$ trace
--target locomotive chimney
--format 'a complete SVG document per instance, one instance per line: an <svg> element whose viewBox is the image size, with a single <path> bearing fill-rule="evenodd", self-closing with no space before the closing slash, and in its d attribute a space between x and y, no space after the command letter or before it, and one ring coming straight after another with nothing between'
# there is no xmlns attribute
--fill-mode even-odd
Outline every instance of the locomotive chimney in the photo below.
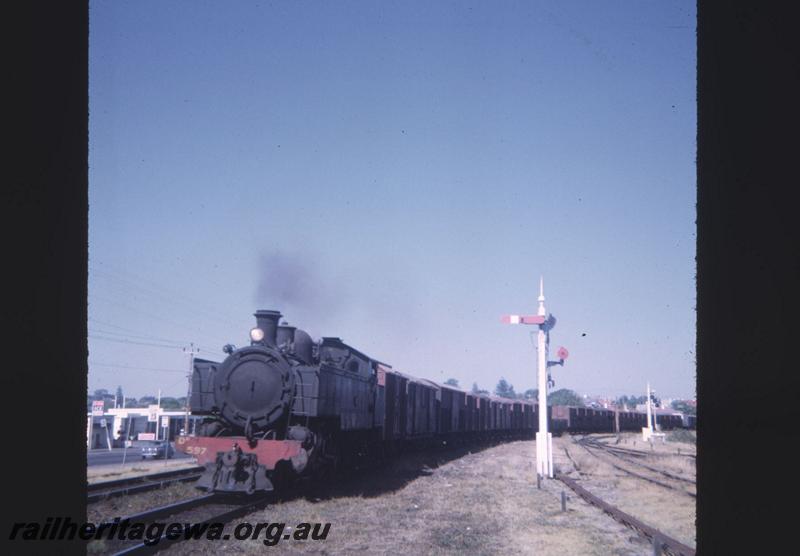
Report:
<svg viewBox="0 0 800 556"><path fill-rule="evenodd" d="M258 310L254 315L257 321L257 325L264 333L263 343L267 346L274 347L276 346L277 334L277 329L278 323L282 315L279 311L269 310Z"/></svg>

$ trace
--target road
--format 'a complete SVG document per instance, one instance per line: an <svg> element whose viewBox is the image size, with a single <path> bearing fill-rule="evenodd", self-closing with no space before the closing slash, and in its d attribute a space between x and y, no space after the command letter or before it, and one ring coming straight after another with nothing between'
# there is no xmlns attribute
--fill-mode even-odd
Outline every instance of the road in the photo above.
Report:
<svg viewBox="0 0 800 556"><path fill-rule="evenodd" d="M94 449L89 451L87 458L87 466L117 464L122 463L124 450L123 448L115 448L110 451L107 449ZM126 462L133 462L141 460L141 451L140 447L132 447L127 450ZM186 454L176 451L171 459L187 459L191 457Z"/></svg>

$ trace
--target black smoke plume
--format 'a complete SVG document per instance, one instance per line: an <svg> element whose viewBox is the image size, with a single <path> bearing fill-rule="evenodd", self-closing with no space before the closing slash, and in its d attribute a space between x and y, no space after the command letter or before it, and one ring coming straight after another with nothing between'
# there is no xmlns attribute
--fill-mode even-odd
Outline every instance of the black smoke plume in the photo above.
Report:
<svg viewBox="0 0 800 556"><path fill-rule="evenodd" d="M312 317L314 322L326 321L345 310L350 296L346 284L331 271L322 268L323 262L312 255L277 251L271 251L261 255L257 269L258 277L255 300L259 308L280 310L289 319L296 322Z"/></svg>

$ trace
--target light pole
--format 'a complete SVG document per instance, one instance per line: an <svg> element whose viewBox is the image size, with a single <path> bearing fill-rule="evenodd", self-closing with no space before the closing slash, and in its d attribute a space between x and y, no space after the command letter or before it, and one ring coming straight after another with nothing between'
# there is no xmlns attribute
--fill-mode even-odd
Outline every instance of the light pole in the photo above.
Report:
<svg viewBox="0 0 800 556"><path fill-rule="evenodd" d="M506 315L502 318L502 322L509 324L539 325L537 342L538 392L538 429L536 436L537 474L541 477L553 477L552 436L548 431L547 407L547 391L549 380L548 368L552 365L562 365L568 354L565 348L560 348L558 354L561 360L551 362L547 361L549 342L549 331L555 326L556 320L552 314L546 317L546 310L544 304L545 298L543 292L543 278L540 278L540 290L538 300L539 304L537 314L533 316L513 315Z"/></svg>

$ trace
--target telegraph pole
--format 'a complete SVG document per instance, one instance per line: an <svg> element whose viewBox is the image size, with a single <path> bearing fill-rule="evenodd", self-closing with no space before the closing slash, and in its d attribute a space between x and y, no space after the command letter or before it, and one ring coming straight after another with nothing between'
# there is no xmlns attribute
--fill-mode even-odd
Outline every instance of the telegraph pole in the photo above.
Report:
<svg viewBox="0 0 800 556"><path fill-rule="evenodd" d="M189 406L191 393L192 379L194 367L194 354L200 351L199 349L195 349L193 343L190 343L190 347L183 349L184 353L188 353L189 357L189 373L187 376L187 394L185 408L184 435L188 436L189 432Z"/></svg>
<svg viewBox="0 0 800 556"><path fill-rule="evenodd" d="M158 390L156 420L156 425L155 438L158 442L159 438L159 431L161 423L161 409L160 407L161 391L160 387Z"/></svg>
<svg viewBox="0 0 800 556"><path fill-rule="evenodd" d="M538 390L538 430L536 436L537 476L553 478L552 435L548 432L547 405L547 391L549 380L549 367L553 365L561 365L568 356L567 350L563 347L558 350L559 361L548 361L549 331L555 326L556 320L551 313L548 317L544 304L545 298L543 292L543 277L540 277L540 290L538 300L539 305L537 315L533 316L513 315L506 315L502 318L502 322L510 324L539 325L537 344Z"/></svg>

